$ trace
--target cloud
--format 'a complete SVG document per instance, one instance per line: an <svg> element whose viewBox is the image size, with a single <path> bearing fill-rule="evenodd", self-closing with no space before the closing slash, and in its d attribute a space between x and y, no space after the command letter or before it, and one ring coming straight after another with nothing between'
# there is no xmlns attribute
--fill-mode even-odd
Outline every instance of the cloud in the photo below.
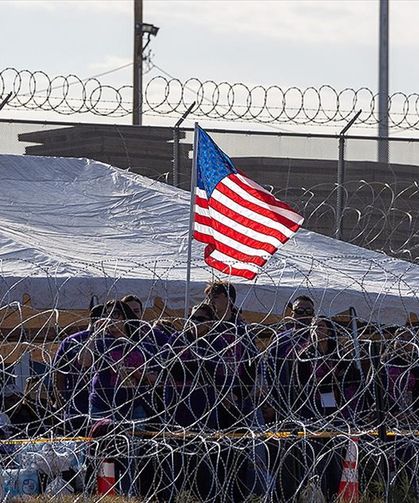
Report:
<svg viewBox="0 0 419 503"><path fill-rule="evenodd" d="M324 44L378 46L379 4L378 0L342 0L338 1L324 0L287 0L277 1L261 0L257 1L213 0L192 1L188 0L145 0L144 5L145 18L150 22L184 25L186 30L189 24L205 27L215 34L255 35L301 44L320 45ZM393 48L419 45L416 26L419 15L419 3L408 0L390 1L390 43Z"/></svg>
<svg viewBox="0 0 419 503"><path fill-rule="evenodd" d="M123 13L130 14L133 10L133 0L18 0L3 0L4 3L8 3L14 7L26 10L34 9L38 11L41 10L52 12L62 12L66 10L77 10L85 12L100 12Z"/></svg>
<svg viewBox="0 0 419 503"><path fill-rule="evenodd" d="M132 59L124 57L120 57L115 55L107 55L103 60L92 63L88 65L87 73L86 77L92 78L93 77L99 78L100 82L105 83L109 83L115 87L122 86L130 83L132 79Z"/></svg>
<svg viewBox="0 0 419 503"><path fill-rule="evenodd" d="M115 56L116 55L108 55L101 61L91 63L88 67L89 71L93 73L97 73L104 72L121 67L122 66L132 63L132 58Z"/></svg>
<svg viewBox="0 0 419 503"><path fill-rule="evenodd" d="M252 35L301 44L306 43L317 45L332 43L339 45L351 44L373 46L378 45L379 0L342 0L338 1L324 0L245 0L166 0L144 0L144 21L169 25L202 26L216 34L234 33L241 36ZM22 10L43 10L52 12L79 11L86 14L120 15L133 17L133 0L3 0L3 3ZM419 42L416 33L416 21L419 17L419 3L408 0L390 1L390 42L392 47L418 46Z"/></svg>
<svg viewBox="0 0 419 503"><path fill-rule="evenodd" d="M348 43L371 44L376 42L378 11L378 3L369 1L358 2L348 1L333 2L327 1L243 1L239 2L222 0L216 1L201 0L197 3L184 0L171 0L172 9L167 9L168 2L164 0L145 0L145 10L147 17L166 19L176 23L193 23L205 26L216 33L232 32L241 35L250 34L301 43L319 44L330 43L344 44Z"/></svg>

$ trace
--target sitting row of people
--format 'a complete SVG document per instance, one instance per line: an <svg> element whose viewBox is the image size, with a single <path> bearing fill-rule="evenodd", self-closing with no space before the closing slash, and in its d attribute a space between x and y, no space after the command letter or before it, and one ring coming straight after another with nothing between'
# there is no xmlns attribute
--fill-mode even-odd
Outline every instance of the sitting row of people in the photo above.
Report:
<svg viewBox="0 0 419 503"><path fill-rule="evenodd" d="M178 427L213 430L264 425L268 420L278 426L306 421L325 425L340 419L353 425L363 420L373 423L377 391L386 398L386 407L394 418L402 412L393 402L402 395L410 404L407 411L414 415L417 410L419 386L416 346L408 341L402 342L402 333L390 350L378 357L369 350L356 353L352 339L339 337L336 326L330 319L315 316L313 300L305 296L297 298L291 305L291 315L281 326L276 328L269 344L263 348L258 347L253 326L245 323L235 305L235 290L231 284L216 283L207 288L205 301L193 308L189 318L181 325L159 319L153 324L142 321L143 308L140 300L133 295L92 308L90 325L86 330L62 340L53 364L57 410L64 411L72 430L86 423L86 418L112 417L119 421L126 420L159 428L163 424Z"/></svg>
<svg viewBox="0 0 419 503"><path fill-rule="evenodd" d="M415 336L412 330L406 327L399 329L393 341L384 342L377 355L373 350L373 342L367 340L356 352L353 340L338 333L336 324L324 317L315 317L313 300L304 296L293 300L290 314L281 325L272 327L269 343L262 344L255 338L261 326L246 324L235 305L235 288L229 283L215 283L206 288L206 300L193 308L187 321L158 319L153 323L144 322L142 301L133 295L92 308L88 328L63 339L51 365L40 379L46 382L53 376L53 385L39 402L55 402L42 425L49 426L59 420L68 433L88 428L90 419L109 417L119 421L125 420L160 428L163 423L176 427L216 430L226 428L256 427L271 422L277 430L302 422L326 426L340 419L352 425L375 424L378 406L386 413L386 420L391 426L414 421L417 413L419 382ZM39 416L35 399L33 403L34 415ZM16 403L10 410L18 418ZM29 396L24 399L27 409L31 400ZM377 395L384 399L377 405Z"/></svg>

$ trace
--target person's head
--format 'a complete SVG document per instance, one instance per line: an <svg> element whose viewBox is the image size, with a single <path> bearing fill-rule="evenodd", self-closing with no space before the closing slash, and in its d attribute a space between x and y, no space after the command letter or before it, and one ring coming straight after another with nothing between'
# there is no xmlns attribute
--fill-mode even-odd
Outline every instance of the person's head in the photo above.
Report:
<svg viewBox="0 0 419 503"><path fill-rule="evenodd" d="M134 329L132 322L137 319L129 306L124 302L117 300L110 300L105 304L103 316L109 320L107 327L107 332L111 335L115 337L125 336L129 338L132 336Z"/></svg>
<svg viewBox="0 0 419 503"><path fill-rule="evenodd" d="M93 327L95 323L103 317L103 314L105 307L103 304L97 304L90 309L89 316L90 322L89 327Z"/></svg>
<svg viewBox="0 0 419 503"><path fill-rule="evenodd" d="M191 313L190 319L198 323L208 322L217 320L217 317L215 311L212 306L206 303L202 303L197 305L192 308Z"/></svg>
<svg viewBox="0 0 419 503"><path fill-rule="evenodd" d="M322 351L322 348L325 348L325 353L332 353L336 350L337 346L337 333L335 325L331 320L325 317L317 317L312 320L310 328L310 335L312 344Z"/></svg>
<svg viewBox="0 0 419 503"><path fill-rule="evenodd" d="M132 311L138 319L141 319L143 315L143 306L142 301L136 296L131 294L123 297L124 298L120 299L130 307Z"/></svg>
<svg viewBox="0 0 419 503"><path fill-rule="evenodd" d="M219 281L208 284L204 292L209 303L213 308L220 319L229 318L233 315L233 310L236 299L236 288L230 283Z"/></svg>
<svg viewBox="0 0 419 503"><path fill-rule="evenodd" d="M186 327L190 331L194 331L198 337L200 337L206 334L212 326L213 322L217 320L217 316L214 310L211 305L204 303L197 305L192 308L190 317Z"/></svg>
<svg viewBox="0 0 419 503"><path fill-rule="evenodd" d="M312 299L307 296L303 295L294 299L292 303L292 309L291 316L295 321L296 326L308 326L312 321L315 314L314 307L314 303Z"/></svg>

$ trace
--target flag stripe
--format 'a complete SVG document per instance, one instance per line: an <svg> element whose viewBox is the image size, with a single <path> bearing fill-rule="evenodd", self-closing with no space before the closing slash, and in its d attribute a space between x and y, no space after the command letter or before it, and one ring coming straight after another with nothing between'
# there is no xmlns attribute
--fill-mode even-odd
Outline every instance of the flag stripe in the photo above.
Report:
<svg viewBox="0 0 419 503"><path fill-rule="evenodd" d="M208 208L208 200L201 197L197 195L196 194L195 199L196 204L203 208Z"/></svg>
<svg viewBox="0 0 419 503"><path fill-rule="evenodd" d="M278 208L267 203L263 200L251 196L236 183L237 179L235 175L232 175L222 180L217 186L217 189L234 200L238 201L242 205L251 209L260 215L264 215L269 218L282 224L287 227L297 226L300 224L289 218L289 216L295 216L294 212Z"/></svg>
<svg viewBox="0 0 419 503"><path fill-rule="evenodd" d="M230 225L240 226L247 229L247 235L251 235L256 239L270 244L277 248L281 243L286 241L287 237L277 230L257 222L256 220L244 216L242 212L237 212L216 200L212 199L208 214L211 218L215 218L225 224ZM256 214L254 218L258 218Z"/></svg>
<svg viewBox="0 0 419 503"><path fill-rule="evenodd" d="M292 236L293 232L283 224L276 219L271 218L273 215L268 213L270 212L249 203L248 203L240 197L236 196L232 190L221 184L214 191L211 200L215 200L230 208L241 215L254 221L260 222L261 224L280 232L284 237L288 238Z"/></svg>
<svg viewBox="0 0 419 503"><path fill-rule="evenodd" d="M207 196L206 192L198 187L196 187L195 190L195 195L199 197L206 200L208 199Z"/></svg>
<svg viewBox="0 0 419 503"><path fill-rule="evenodd" d="M240 224L236 224L236 229L231 227L232 220L228 219L223 219L225 223L218 219L222 219L222 215L216 215L216 212L210 210L210 216L196 214L196 222L209 229L206 231L202 229L201 232L211 232L212 227L211 226L213 221L214 227L221 233L229 236L236 241L244 244L257 250L263 250L268 253L271 254L275 253L277 247L267 242L260 241L259 235L263 240L264 235L255 232L254 238L242 233L242 231L247 231L246 227Z"/></svg>
<svg viewBox="0 0 419 503"><path fill-rule="evenodd" d="M211 267L227 275L232 275L242 277L246 279L251 280L256 277L257 273L249 270L244 270L229 266L223 262L215 259L211 256L205 257L205 262Z"/></svg>
<svg viewBox="0 0 419 503"><path fill-rule="evenodd" d="M248 247L237 241L214 229L213 230L213 240L217 245L217 249L237 260L245 262L252 262L262 266L260 259L264 257L265 263L267 258L270 254L265 250ZM206 227L201 225L197 220L195 226L195 230L199 233L204 234Z"/></svg>
<svg viewBox="0 0 419 503"><path fill-rule="evenodd" d="M256 204L258 200L263 200L265 203L270 205L272 210L277 212L292 221L298 224L303 224L304 218L294 211L289 205L278 200L270 193L252 180L242 175L238 174L234 176L234 182L243 189L244 193L253 196Z"/></svg>
<svg viewBox="0 0 419 503"><path fill-rule="evenodd" d="M225 255L225 254L209 245L206 248L205 255L205 259L207 263L211 260L215 262L213 263L223 264L224 268L233 269L237 271L241 271L245 274L239 274L245 277L249 277L250 276L255 277L260 270L260 268L254 264L248 263L241 263L237 261L232 260L231 257ZM233 275L233 272L229 273Z"/></svg>
<svg viewBox="0 0 419 503"><path fill-rule="evenodd" d="M232 266L238 269L247 270L249 270L257 273L260 269L257 265L250 263L241 263L232 259L231 258L220 251L215 249L215 250L211 251L211 255L214 259L222 261L226 263L227 265Z"/></svg>

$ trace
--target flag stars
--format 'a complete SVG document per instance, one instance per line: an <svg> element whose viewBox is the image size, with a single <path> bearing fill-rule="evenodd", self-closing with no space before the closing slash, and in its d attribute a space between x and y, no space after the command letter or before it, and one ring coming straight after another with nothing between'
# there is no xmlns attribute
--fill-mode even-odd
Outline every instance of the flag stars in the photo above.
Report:
<svg viewBox="0 0 419 503"><path fill-rule="evenodd" d="M198 143L199 145L197 163L197 177L198 187L206 191L208 199L210 198L213 191L219 182L227 176L231 174L237 173L229 157L217 146L213 142L206 132L199 128L199 138Z"/></svg>

